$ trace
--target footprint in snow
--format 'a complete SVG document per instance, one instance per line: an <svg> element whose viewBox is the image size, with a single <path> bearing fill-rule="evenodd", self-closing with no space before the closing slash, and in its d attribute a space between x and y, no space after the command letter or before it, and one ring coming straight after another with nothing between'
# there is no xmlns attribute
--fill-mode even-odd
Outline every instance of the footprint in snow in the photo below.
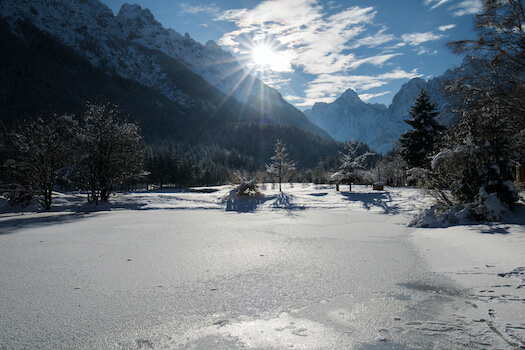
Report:
<svg viewBox="0 0 525 350"><path fill-rule="evenodd" d="M306 331L307 333L307 329L303 328L298 328L300 329L296 329L292 331L292 334L303 337L306 337L307 336Z"/></svg>

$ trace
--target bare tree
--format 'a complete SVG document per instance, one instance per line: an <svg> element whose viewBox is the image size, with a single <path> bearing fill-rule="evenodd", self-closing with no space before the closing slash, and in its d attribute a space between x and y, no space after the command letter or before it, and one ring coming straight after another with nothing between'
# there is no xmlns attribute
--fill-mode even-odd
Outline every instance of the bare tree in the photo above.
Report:
<svg viewBox="0 0 525 350"><path fill-rule="evenodd" d="M136 124L131 123L122 118L118 107L109 103L102 103L96 104L88 103L83 128L84 141L83 145L84 153L81 166L80 181L89 185L90 192L88 200L98 202L98 200L107 201L113 187L142 176L145 156L145 150L143 146L139 128Z"/></svg>
<svg viewBox="0 0 525 350"><path fill-rule="evenodd" d="M75 157L78 144L77 134L78 128L78 122L71 116L66 115L60 116L55 115L47 119L39 118L20 127L16 131L7 134L7 151L10 157L4 164L4 168L11 185L10 199L15 202L33 198L42 205L45 210L50 210L52 203L52 193L57 179L67 177L71 172L75 162Z"/></svg>

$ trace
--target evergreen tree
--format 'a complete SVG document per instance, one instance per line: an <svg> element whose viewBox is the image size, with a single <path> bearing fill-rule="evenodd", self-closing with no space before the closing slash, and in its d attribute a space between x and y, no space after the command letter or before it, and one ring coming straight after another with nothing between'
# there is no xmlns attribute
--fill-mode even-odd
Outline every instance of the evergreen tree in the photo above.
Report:
<svg viewBox="0 0 525 350"><path fill-rule="evenodd" d="M271 157L272 162L268 166L268 164L265 165L266 171L277 178L279 185L279 191L282 191L281 184L289 172L296 168L296 162L288 160L288 154L286 149L286 145L281 140L277 140L275 147L275 155Z"/></svg>
<svg viewBox="0 0 525 350"><path fill-rule="evenodd" d="M432 103L428 94L423 88L410 111L411 119L405 120L412 128L401 135L400 141L401 147L400 153L410 168L419 167L424 168L428 168L430 164L429 157L435 152L437 140L440 133L444 128L435 120L439 113L436 108L436 103Z"/></svg>

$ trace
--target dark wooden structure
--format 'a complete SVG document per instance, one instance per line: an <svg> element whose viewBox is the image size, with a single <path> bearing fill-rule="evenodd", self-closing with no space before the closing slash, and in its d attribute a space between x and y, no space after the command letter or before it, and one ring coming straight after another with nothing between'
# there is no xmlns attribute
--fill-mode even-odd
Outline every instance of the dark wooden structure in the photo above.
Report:
<svg viewBox="0 0 525 350"><path fill-rule="evenodd" d="M516 166L516 185L519 186L525 186L525 166L523 165L518 165L520 166Z"/></svg>

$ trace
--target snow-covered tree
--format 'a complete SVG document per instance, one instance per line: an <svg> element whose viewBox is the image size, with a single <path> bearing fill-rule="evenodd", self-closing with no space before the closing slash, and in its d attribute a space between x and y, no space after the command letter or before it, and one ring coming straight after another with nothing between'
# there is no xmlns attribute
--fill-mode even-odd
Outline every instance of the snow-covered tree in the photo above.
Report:
<svg viewBox="0 0 525 350"><path fill-rule="evenodd" d="M366 151L360 154L359 153L363 145L357 142L352 141L347 143L345 147L345 152L340 154L341 158L341 164L340 169L331 176L330 180L336 184L338 191L340 183L348 184L351 192L352 183L371 180L370 175L365 169L366 167L371 165L371 160L377 156L375 153Z"/></svg>
<svg viewBox="0 0 525 350"><path fill-rule="evenodd" d="M410 111L411 119L405 120L412 128L401 135L400 142L401 146L400 153L410 168L428 168L429 164L429 157L435 152L437 140L440 132L445 129L435 120L439 113L436 108L436 103L431 103L429 94L423 89L422 89Z"/></svg>
<svg viewBox="0 0 525 350"><path fill-rule="evenodd" d="M477 105L489 103L501 110L501 125L511 137L509 146L513 149L512 161L521 164L525 163L525 108L525 42L525 6L522 0L482 0L483 11L475 17L474 30L478 37L474 39L455 41L448 44L455 53L470 54L482 69L466 72L459 78L449 84L447 89L450 93L461 96L464 103L458 107L461 111L471 109L473 104Z"/></svg>
<svg viewBox="0 0 525 350"><path fill-rule="evenodd" d="M296 168L296 163L293 161L288 159L289 156L286 149L286 144L281 141L282 140L277 140L275 144L275 154L271 158L271 163L265 165L266 171L277 178L279 185L279 191L282 191L281 184L285 179L289 172Z"/></svg>
<svg viewBox="0 0 525 350"><path fill-rule="evenodd" d="M515 169L511 159L512 150L508 146L510 136L503 126L503 109L498 109L498 104L485 101L479 109L473 108L463 111L463 117L453 130L453 133L447 144L432 160L431 178L433 182L431 187L438 189L450 189L453 198L445 199L444 192L440 190L440 195L449 205L457 203L471 203L479 201L479 196L484 193L493 194L508 208L512 208L515 204L517 199L517 193L513 183Z"/></svg>
<svg viewBox="0 0 525 350"><path fill-rule="evenodd" d="M453 196L447 201L465 204L480 203L477 207L481 208L486 198L495 198L508 208L513 208L518 197L513 183L514 177L514 163L523 163L525 156L524 146L525 124L525 37L525 11L523 1L515 0L482 0L483 12L475 17L475 25L476 39L457 41L448 44L456 53L467 53L473 56L470 60L479 68L463 72L458 79L450 82L446 88L448 92L460 96L456 109L461 115L461 120L453 129L450 139L433 161L431 175L432 185L445 197L446 192L440 189L450 189ZM493 216L484 218L479 216L487 210L477 210L478 219L493 219Z"/></svg>
<svg viewBox="0 0 525 350"><path fill-rule="evenodd" d="M80 181L88 185L90 190L89 201L107 201L113 187L131 180L136 179L144 175L143 165L145 154L139 128L136 124L127 121L121 117L118 107L109 103L88 104L82 129L83 137L83 149L84 153L81 164Z"/></svg>
<svg viewBox="0 0 525 350"><path fill-rule="evenodd" d="M7 134L8 144L7 151L10 158L4 164L4 169L10 182L12 191L8 198L13 201L24 201L32 197L48 211L52 204L52 193L57 180L69 176L74 166L79 143L77 138L78 122L70 115L57 116L55 115L49 118L39 118L20 127L16 131Z"/></svg>

